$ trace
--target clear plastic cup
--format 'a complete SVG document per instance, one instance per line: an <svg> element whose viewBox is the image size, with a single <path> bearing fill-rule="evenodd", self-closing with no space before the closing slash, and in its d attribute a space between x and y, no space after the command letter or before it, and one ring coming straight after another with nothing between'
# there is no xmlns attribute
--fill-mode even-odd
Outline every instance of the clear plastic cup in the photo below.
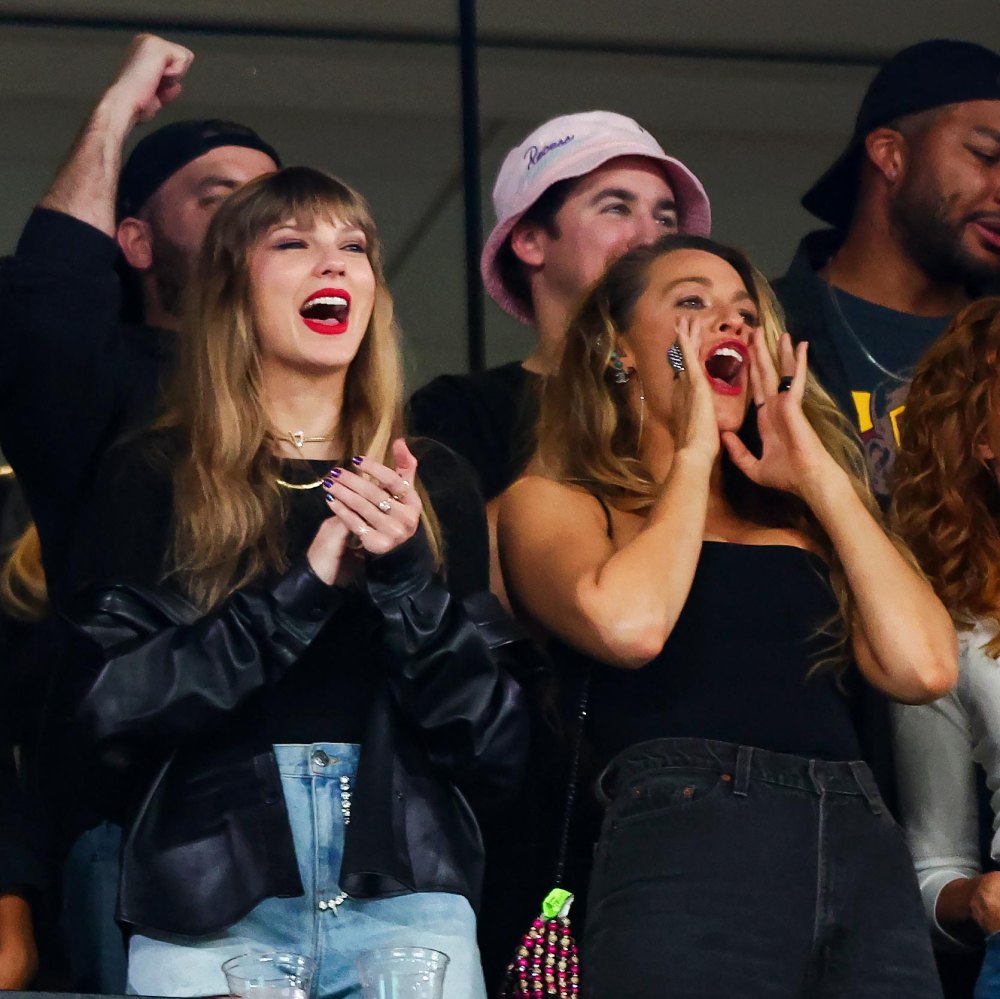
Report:
<svg viewBox="0 0 1000 999"><path fill-rule="evenodd" d="M253 999L309 999L316 965L312 959L290 952L253 952L230 958L221 965L231 995Z"/></svg>
<svg viewBox="0 0 1000 999"><path fill-rule="evenodd" d="M388 947L365 952L357 960L364 999L442 999L445 974L450 958L442 952L424 947Z"/></svg>

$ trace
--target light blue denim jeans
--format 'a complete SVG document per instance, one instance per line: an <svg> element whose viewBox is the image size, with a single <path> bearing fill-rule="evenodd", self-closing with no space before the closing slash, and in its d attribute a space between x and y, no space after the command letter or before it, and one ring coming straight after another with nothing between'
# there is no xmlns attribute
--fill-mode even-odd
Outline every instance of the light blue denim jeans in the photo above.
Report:
<svg viewBox="0 0 1000 999"><path fill-rule="evenodd" d="M450 955L445 981L445 999L486 999L476 939L475 915L467 899L457 894L426 892L381 899L355 899L342 896L339 879L345 829L343 791L353 785L359 757L358 745L325 743L308 745L279 745L274 747L282 782L304 893L303 897L267 899L225 932L205 937L136 933L129 942L128 991L132 994L178 997L223 995L229 992L220 966L228 958L253 950L288 950L314 958L318 966L312 994L317 999L361 997L356 961L361 953L380 946L426 946Z"/></svg>

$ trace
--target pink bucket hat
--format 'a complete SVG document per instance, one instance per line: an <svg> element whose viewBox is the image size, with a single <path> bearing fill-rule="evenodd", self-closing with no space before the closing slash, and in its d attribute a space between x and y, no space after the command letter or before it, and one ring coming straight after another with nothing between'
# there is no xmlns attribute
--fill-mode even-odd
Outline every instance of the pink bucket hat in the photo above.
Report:
<svg viewBox="0 0 1000 999"><path fill-rule="evenodd" d="M525 324L531 324L532 317L502 281L497 264L497 255L514 226L537 199L556 182L585 175L612 159L623 156L643 156L660 162L677 201L680 233L709 236L711 224L710 204L702 184L684 164L666 154L657 141L631 118L613 112L592 111L557 117L544 123L508 153L497 176L493 191L493 201L497 222L486 242L481 258L481 273L487 292L507 312Z"/></svg>

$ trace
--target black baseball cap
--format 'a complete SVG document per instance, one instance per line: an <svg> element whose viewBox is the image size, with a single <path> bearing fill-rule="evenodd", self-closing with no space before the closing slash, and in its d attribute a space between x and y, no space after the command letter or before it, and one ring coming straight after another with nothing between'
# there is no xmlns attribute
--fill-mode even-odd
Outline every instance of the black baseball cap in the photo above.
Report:
<svg viewBox="0 0 1000 999"><path fill-rule="evenodd" d="M840 229L846 229L850 222L856 199L865 138L871 131L904 116L950 104L981 100L1000 100L1000 54L977 44L963 41L936 39L915 44L897 53L884 64L871 82L859 109L853 134L846 150L802 198L801 203L810 213Z"/></svg>
<svg viewBox="0 0 1000 999"><path fill-rule="evenodd" d="M136 215L156 190L175 173L190 162L213 149L226 146L244 147L261 151L273 159L277 167L281 168L281 161L275 149L250 128L230 121L212 119L180 121L161 127L139 141L128 158L120 174L116 211L118 219Z"/></svg>

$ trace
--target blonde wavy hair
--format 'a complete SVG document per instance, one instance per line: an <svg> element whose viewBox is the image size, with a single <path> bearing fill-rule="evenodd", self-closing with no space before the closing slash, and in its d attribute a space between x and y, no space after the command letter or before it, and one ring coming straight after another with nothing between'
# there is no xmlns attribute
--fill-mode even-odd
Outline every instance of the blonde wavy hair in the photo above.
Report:
<svg viewBox="0 0 1000 999"><path fill-rule="evenodd" d="M303 228L320 219L335 219L363 230L376 285L371 320L346 378L340 424L345 455L363 454L385 462L392 441L402 434L402 367L392 299L385 281L381 246L369 206L361 195L334 177L306 167L290 167L254 180L225 199L209 225L189 295L175 378L170 391L167 415L160 425L179 429L183 446L174 470L174 514L172 546L166 567L198 606L207 610L263 572L283 570L287 565L285 528L288 494L279 487L280 459L264 400L258 333L255 327L249 257L256 244L273 227L292 219ZM440 564L440 534L430 503L422 489L425 530Z"/></svg>
<svg viewBox="0 0 1000 999"><path fill-rule="evenodd" d="M784 331L783 314L767 281L741 252L704 237L672 235L630 251L613 264L585 298L568 327L565 350L559 372L544 383L538 427L538 446L533 471L568 484L581 485L618 509L643 513L653 505L661 488L638 458L638 426L621 386L615 383L611 356L628 332L636 306L646 289L651 265L665 255L687 249L708 252L733 265L757 307L766 344L777 365L779 338ZM836 620L823 625L834 640L834 658L842 660L852 625L853 601L843 568L829 539L804 502L786 492L759 487L744 476L723 453L723 481L726 495L738 514L760 525L793 529L807 536L829 564L832 586L841 611ZM855 431L810 372L803 399L803 412L827 450L848 474L856 492L872 515L881 523L881 512L871 491L863 456ZM759 453L755 408L750 406L739 435L752 452Z"/></svg>
<svg viewBox="0 0 1000 999"><path fill-rule="evenodd" d="M901 422L901 441L894 469L895 483L891 513L898 532L907 541L958 627L969 630L978 618L991 619L1000 630L1000 489L993 467L975 454L978 444L988 444L1000 418L1000 298L986 298L969 305L957 315L942 336L929 348L916 369ZM1000 632L985 646L989 656L1000 657Z"/></svg>

